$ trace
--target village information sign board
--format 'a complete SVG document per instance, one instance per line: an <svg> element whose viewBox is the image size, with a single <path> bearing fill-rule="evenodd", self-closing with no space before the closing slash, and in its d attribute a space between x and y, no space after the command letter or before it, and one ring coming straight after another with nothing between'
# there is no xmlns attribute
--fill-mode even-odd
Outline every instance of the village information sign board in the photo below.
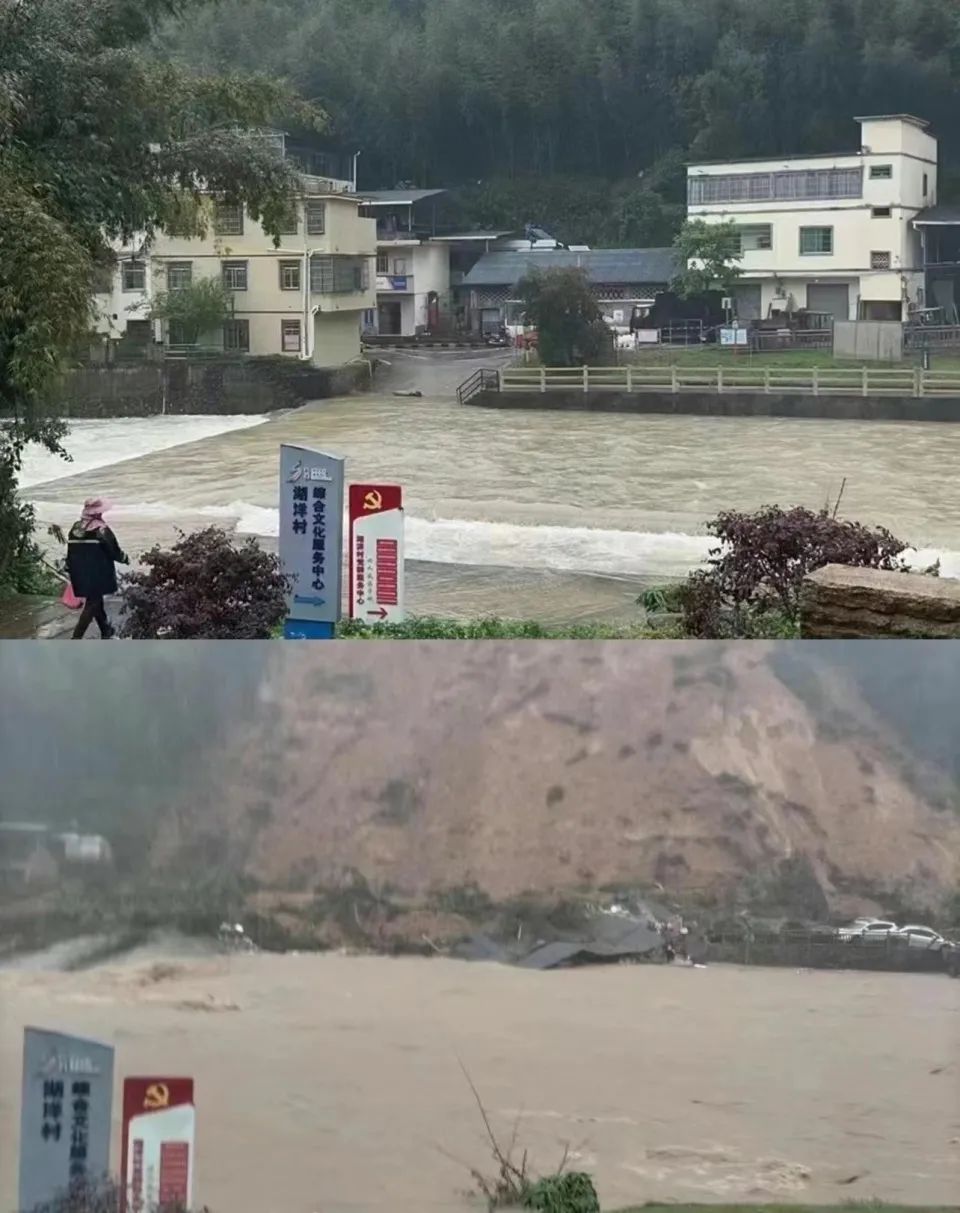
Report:
<svg viewBox="0 0 960 1213"><path fill-rule="evenodd" d="M404 518L400 485L350 485L349 494L349 594L351 618L367 624L402 622L404 615Z"/></svg>
<svg viewBox="0 0 960 1213"><path fill-rule="evenodd" d="M121 1213L149 1213L158 1208L188 1208L192 1206L195 1145L194 1081L189 1078L147 1078L131 1077L124 1080L121 1172L123 1179Z"/></svg>
<svg viewBox="0 0 960 1213"><path fill-rule="evenodd" d="M19 1185L19 1208L26 1213L52 1200L75 1182L95 1181L109 1175L114 1058L113 1047L69 1035L27 1027L24 1032Z"/></svg>
<svg viewBox="0 0 960 1213"><path fill-rule="evenodd" d="M288 617L284 634L289 638L332 637L335 624L341 619L341 603L345 461L337 456L287 444L281 446L279 555L283 573L293 579L288 598Z"/></svg>

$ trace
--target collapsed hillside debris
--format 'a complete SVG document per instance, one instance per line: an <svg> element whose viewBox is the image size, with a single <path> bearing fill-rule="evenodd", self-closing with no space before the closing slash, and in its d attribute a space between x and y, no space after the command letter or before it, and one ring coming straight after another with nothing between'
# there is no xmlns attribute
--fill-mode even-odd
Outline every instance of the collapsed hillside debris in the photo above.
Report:
<svg viewBox="0 0 960 1213"><path fill-rule="evenodd" d="M567 930L546 931L536 935L525 935L521 923L514 938L496 939L488 934L476 934L454 946L450 954L462 959L504 963L539 971L593 964L669 962L678 957L689 963L702 963L705 958L705 944L691 942L690 933L679 918L658 917L647 907L629 908L616 904L609 907L587 907L579 925Z"/></svg>

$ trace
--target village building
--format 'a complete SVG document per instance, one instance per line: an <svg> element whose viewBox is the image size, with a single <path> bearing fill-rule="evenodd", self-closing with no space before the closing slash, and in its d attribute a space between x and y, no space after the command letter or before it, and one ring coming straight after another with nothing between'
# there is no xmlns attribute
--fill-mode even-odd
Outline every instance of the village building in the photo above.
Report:
<svg viewBox="0 0 960 1213"><path fill-rule="evenodd" d="M361 200L356 191L356 156L299 144L280 132L263 132L300 171L301 190L293 203L278 246L242 205L212 204L208 234L198 239L161 231L150 241L140 240L118 250L118 261L109 290L97 295L99 333L145 352L153 343L168 354L213 351L229 354L281 355L326 367L339 366L360 356L362 316L375 307L376 224L361 214ZM157 293L179 291L207 277L221 281L229 294L233 309L218 331L192 338L169 321L150 321L150 306Z"/></svg>
<svg viewBox="0 0 960 1213"><path fill-rule="evenodd" d="M734 309L740 322L787 318L803 312L829 323L835 320L909 320L927 308L929 268L924 262L921 233L938 225L935 219L922 220L937 203L938 145L924 120L905 114L859 117L859 147L848 152L694 163L687 166L688 218L712 223L731 222L738 228L742 275L733 294ZM939 292L945 299L951 292L944 286Z"/></svg>
<svg viewBox="0 0 960 1213"><path fill-rule="evenodd" d="M585 273L595 292L602 314L613 330L627 333L635 312L647 312L652 308L658 296L667 292L679 269L678 253L672 248L630 249L568 249L556 247L493 251L482 255L465 275L457 292L470 329L481 335L493 335L503 328L512 329L522 326L523 306L518 286L533 269L577 268Z"/></svg>

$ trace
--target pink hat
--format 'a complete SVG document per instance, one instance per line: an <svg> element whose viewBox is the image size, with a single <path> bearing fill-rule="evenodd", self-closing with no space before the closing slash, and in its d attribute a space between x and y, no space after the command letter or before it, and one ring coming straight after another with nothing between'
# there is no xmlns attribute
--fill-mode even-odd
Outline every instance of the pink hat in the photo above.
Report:
<svg viewBox="0 0 960 1213"><path fill-rule="evenodd" d="M109 503L100 498L90 498L85 501L81 513L81 519L87 530L96 530L103 522L103 515L109 508Z"/></svg>

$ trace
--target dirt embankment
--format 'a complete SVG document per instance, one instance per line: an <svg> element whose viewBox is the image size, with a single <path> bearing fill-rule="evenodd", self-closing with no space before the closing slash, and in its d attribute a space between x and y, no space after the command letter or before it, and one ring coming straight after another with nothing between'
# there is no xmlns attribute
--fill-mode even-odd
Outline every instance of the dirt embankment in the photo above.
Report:
<svg viewBox="0 0 960 1213"><path fill-rule="evenodd" d="M913 757L865 704L853 684L825 666L820 673L820 708L794 694L776 674L766 646L629 645L419 646L392 647L387 664L376 645L277 653L264 686L260 718L211 762L209 778L166 824L155 854L159 865L185 856L245 872L262 888L304 894L363 882L375 893L413 897L464 890L502 901L533 891L548 897L616 887L655 888L674 898L756 893L792 881L790 896L814 909L846 912L873 890L898 889L931 906L960 879L960 816L944 806L956 790Z"/></svg>

